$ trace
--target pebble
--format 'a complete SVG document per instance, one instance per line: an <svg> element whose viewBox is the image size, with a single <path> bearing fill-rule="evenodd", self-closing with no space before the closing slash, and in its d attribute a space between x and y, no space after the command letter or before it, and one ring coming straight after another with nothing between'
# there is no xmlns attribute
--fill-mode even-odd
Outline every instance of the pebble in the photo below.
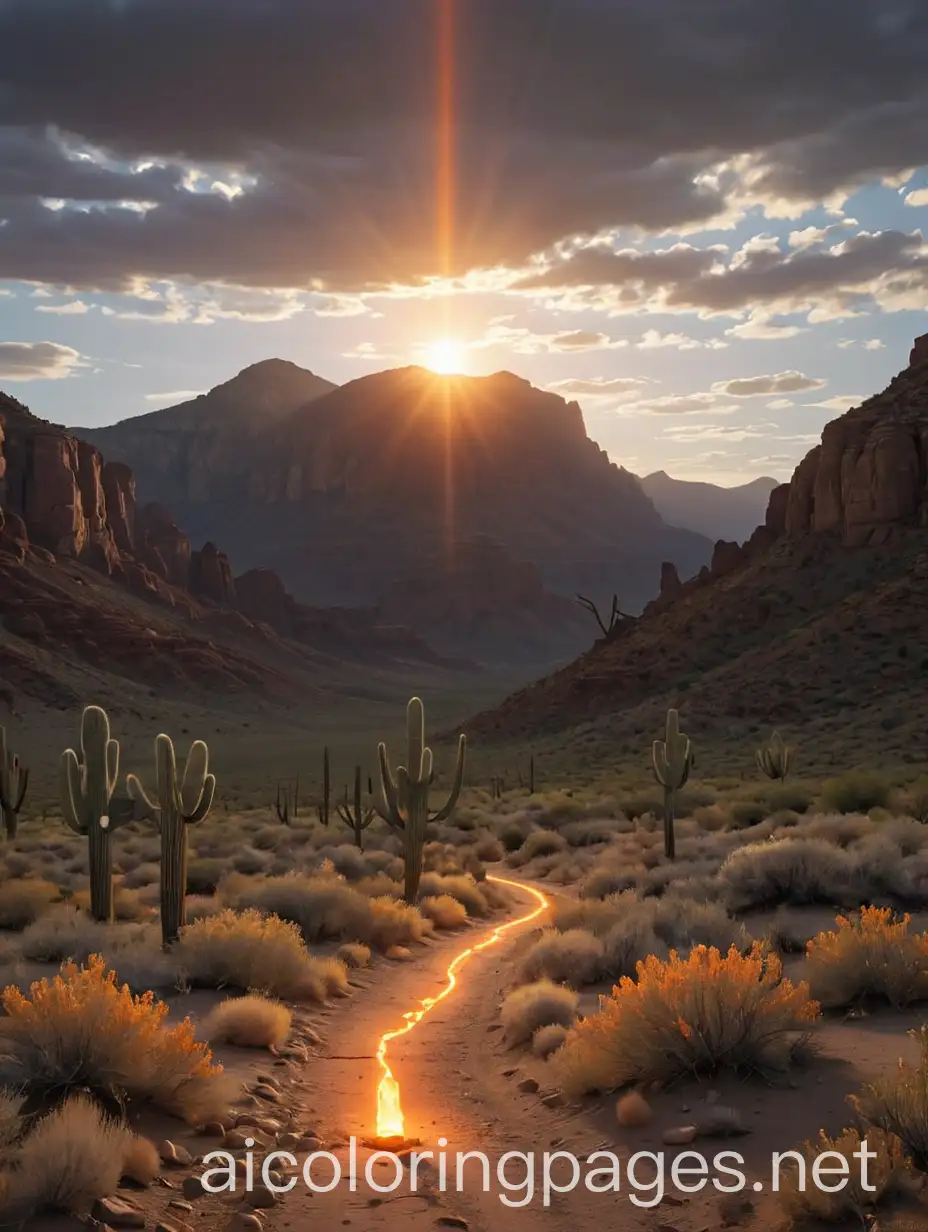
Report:
<svg viewBox="0 0 928 1232"><path fill-rule="evenodd" d="M202 1136L213 1138L222 1138L225 1134L226 1128L221 1122L210 1122L201 1127L200 1132Z"/></svg>
<svg viewBox="0 0 928 1232"><path fill-rule="evenodd" d="M542 1097L541 1101L543 1105L549 1108L554 1108L561 1107L564 1101L562 1095L558 1092L554 1092Z"/></svg>
<svg viewBox="0 0 928 1232"><path fill-rule="evenodd" d="M191 1225L183 1221L175 1221L171 1222L165 1221L160 1221L156 1223L155 1232L193 1232Z"/></svg>
<svg viewBox="0 0 928 1232"><path fill-rule="evenodd" d="M698 1132L698 1128L694 1125L676 1127L666 1130L663 1135L662 1140L665 1145L686 1145L691 1143L696 1139Z"/></svg>
<svg viewBox="0 0 928 1232"><path fill-rule="evenodd" d="M277 1205L279 1200L277 1195L263 1185L258 1185L252 1189L247 1196L247 1200L250 1205L258 1209L264 1209L271 1208Z"/></svg>
<svg viewBox="0 0 928 1232"><path fill-rule="evenodd" d="M539 1088L539 1084L534 1078L526 1078L519 1083L517 1088L521 1093L533 1094L538 1092Z"/></svg>
<svg viewBox="0 0 928 1232"><path fill-rule="evenodd" d="M257 1215L243 1212L236 1212L232 1217L228 1225L229 1232L262 1232L263 1226Z"/></svg>
<svg viewBox="0 0 928 1232"><path fill-rule="evenodd" d="M201 1178L196 1176L191 1176L184 1179L182 1189L185 1199L194 1200L203 1197L207 1192L203 1185Z"/></svg>
<svg viewBox="0 0 928 1232"><path fill-rule="evenodd" d="M436 1219L435 1223L437 1227L457 1229L461 1232L468 1232L469 1226L468 1221L461 1217L449 1215L445 1215Z"/></svg>
<svg viewBox="0 0 928 1232"><path fill-rule="evenodd" d="M159 1147L159 1153L162 1163L182 1167L189 1167L194 1161L190 1152L182 1145L176 1144L169 1140L164 1140Z"/></svg>
<svg viewBox="0 0 928 1232"><path fill-rule="evenodd" d="M698 1132L700 1136L725 1138L744 1135L750 1132L743 1126L740 1113L735 1108L717 1104L711 1107L707 1113L698 1120Z"/></svg>
<svg viewBox="0 0 928 1232"><path fill-rule="evenodd" d="M393 945L388 948L385 955L386 958L398 961L409 961L412 957L412 953L408 948L400 945Z"/></svg>
<svg viewBox="0 0 928 1232"><path fill-rule="evenodd" d="M168 1202L169 1208L181 1211L185 1213L192 1213L193 1209L192 1205L190 1203L180 1199L173 1199Z"/></svg>
<svg viewBox="0 0 928 1232"><path fill-rule="evenodd" d="M142 1211L119 1198L111 1196L107 1198L97 1200L93 1208L93 1217L101 1223L109 1225L112 1229L122 1229L145 1228L145 1216Z"/></svg>
<svg viewBox="0 0 928 1232"><path fill-rule="evenodd" d="M630 1127L640 1128L650 1123L652 1116L652 1111L650 1105L639 1092L632 1091L619 1098L616 1105L616 1117L619 1124L625 1127Z"/></svg>

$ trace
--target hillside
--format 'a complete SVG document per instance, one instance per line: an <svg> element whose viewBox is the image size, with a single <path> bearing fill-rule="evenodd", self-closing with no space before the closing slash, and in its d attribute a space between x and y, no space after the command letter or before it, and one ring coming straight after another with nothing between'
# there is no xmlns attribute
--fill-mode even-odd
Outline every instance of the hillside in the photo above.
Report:
<svg viewBox="0 0 928 1232"><path fill-rule="evenodd" d="M0 392L0 666L6 703L12 707L22 694L52 705L70 706L88 688L124 696L127 684L157 689L161 696L243 695L288 701L336 684L337 680L379 669L408 670L410 663L441 665L439 657L408 629L389 627L376 611L327 611L298 604L271 570L255 569L235 577L226 555L210 542L197 551L166 509L151 505L136 509L134 474L122 463L105 461L95 448L31 414L25 406Z"/></svg>
<svg viewBox="0 0 928 1232"><path fill-rule="evenodd" d="M761 477L744 484L728 488L709 483L674 479L661 470L639 480L642 488L652 501L662 517L668 524L690 530L708 537L714 542L720 540L744 542L763 520L770 494L778 482L768 477Z"/></svg>
<svg viewBox="0 0 928 1232"><path fill-rule="evenodd" d="M928 463L928 339L918 339L907 367L885 390L826 426L821 441L798 466L790 483L773 491L764 523L745 546L718 543L711 567L684 585L670 566L664 569L662 593L639 620L559 672L513 695L500 707L474 718L470 729L485 739L522 740L587 725L614 738L651 732L659 710L670 703L684 710L689 731L710 736L778 724L808 731L854 729L868 739L921 757L921 732L928 714L925 680L928 672Z"/></svg>
<svg viewBox="0 0 928 1232"><path fill-rule="evenodd" d="M423 369L409 368L375 374L324 394L287 415L249 418L247 439L239 443L234 432L189 433L176 426L200 416L199 402L146 417L162 439L156 464L144 457L152 446L149 431L132 419L85 436L137 470L141 497L168 504L196 540L213 539L229 545L237 569L262 564L276 569L296 595L307 602L377 604L429 560L455 584L451 545L482 535L498 542L515 559L536 565L545 588L570 597L577 589L600 596L619 590L625 609L640 607L656 593L661 560L672 560L686 577L707 561L712 547L702 536L668 527L631 474L615 466L587 435L579 407L505 372L488 378L440 377ZM215 400L243 379L244 374L206 397Z"/></svg>

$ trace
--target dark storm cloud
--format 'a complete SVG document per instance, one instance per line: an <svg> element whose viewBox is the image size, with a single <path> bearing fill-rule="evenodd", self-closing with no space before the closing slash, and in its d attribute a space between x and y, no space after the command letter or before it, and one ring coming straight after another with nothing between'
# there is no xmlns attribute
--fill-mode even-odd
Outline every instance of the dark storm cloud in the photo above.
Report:
<svg viewBox="0 0 928 1232"><path fill-rule="evenodd" d="M134 276L187 276L269 286L305 286L315 279L342 290L438 274L434 226L436 51L436 0L0 0L0 124L15 158L0 164L0 275L88 285L123 285ZM928 6L921 0L596 0L455 0L458 135L455 269L518 263L564 239L626 224L657 231L706 223L723 210L735 177L699 181L700 172L730 155L747 154L754 190L789 197L817 196L928 159ZM130 162L148 157L165 164L135 176L66 159L43 132L50 125ZM235 200L178 187L186 163L234 167L258 180ZM91 201L142 199L160 203L147 213L47 211L36 198L72 196Z"/></svg>

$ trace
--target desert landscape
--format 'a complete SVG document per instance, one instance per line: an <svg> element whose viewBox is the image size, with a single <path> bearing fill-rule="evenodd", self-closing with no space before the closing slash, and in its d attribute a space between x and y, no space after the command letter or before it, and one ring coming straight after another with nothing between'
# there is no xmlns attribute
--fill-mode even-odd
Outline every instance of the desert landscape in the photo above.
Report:
<svg viewBox="0 0 928 1232"><path fill-rule="evenodd" d="M35 1232L266 1232L339 1227L375 1232L577 1232L614 1226L630 1232L924 1232L928 1227L928 516L928 111L925 6L653 0L413 0L395 7L378 0L12 0L0 5L0 1227Z"/></svg>

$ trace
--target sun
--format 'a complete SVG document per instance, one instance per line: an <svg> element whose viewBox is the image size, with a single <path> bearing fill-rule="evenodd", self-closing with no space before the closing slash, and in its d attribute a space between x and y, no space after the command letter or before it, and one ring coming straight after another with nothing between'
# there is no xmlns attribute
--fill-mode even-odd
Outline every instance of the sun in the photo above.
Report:
<svg viewBox="0 0 928 1232"><path fill-rule="evenodd" d="M432 371L439 374L448 375L460 373L464 370L466 349L463 344L456 340L449 338L443 338L427 344L424 348L424 364Z"/></svg>

